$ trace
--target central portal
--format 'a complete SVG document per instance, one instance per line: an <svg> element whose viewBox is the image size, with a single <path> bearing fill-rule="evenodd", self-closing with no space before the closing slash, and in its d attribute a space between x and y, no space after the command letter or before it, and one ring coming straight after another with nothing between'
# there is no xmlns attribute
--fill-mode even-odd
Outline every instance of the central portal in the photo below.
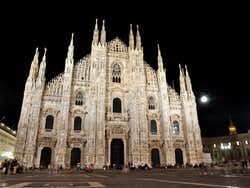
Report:
<svg viewBox="0 0 250 188"><path fill-rule="evenodd" d="M114 167L114 165L117 167L124 165L124 145L122 140L120 139L113 139L111 143L111 166Z"/></svg>

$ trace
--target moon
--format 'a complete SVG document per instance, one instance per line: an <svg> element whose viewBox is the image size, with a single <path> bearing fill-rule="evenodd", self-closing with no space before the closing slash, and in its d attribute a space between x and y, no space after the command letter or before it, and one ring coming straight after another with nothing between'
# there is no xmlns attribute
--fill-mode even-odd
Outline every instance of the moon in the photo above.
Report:
<svg viewBox="0 0 250 188"><path fill-rule="evenodd" d="M207 103L209 101L208 97L204 95L204 96L201 97L200 100L202 103Z"/></svg>

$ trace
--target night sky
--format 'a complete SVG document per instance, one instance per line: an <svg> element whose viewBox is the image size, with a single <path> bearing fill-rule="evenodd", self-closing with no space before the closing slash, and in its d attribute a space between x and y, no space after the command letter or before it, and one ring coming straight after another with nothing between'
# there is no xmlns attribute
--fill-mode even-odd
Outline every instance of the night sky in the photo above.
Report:
<svg viewBox="0 0 250 188"><path fill-rule="evenodd" d="M153 68L157 69L157 42L160 45L165 67L167 71L167 79L169 84L175 83L175 87L179 88L178 76L179 78L178 64L187 65L188 67L197 101L199 120L202 136L210 136L227 135L230 114L239 132L246 132L250 127L250 91L249 76L250 72L247 67L250 63L250 45L249 12L245 5L226 4L220 5L206 4L164 5L153 0L150 4L145 2L143 6L127 1L119 1L112 7L96 2L92 4L77 4L72 1L55 5L44 2L40 3L25 5L14 4L0 6L7 12L0 11L1 21L0 59L1 63L0 86L0 118L4 116L3 122L16 130L20 113L25 83L36 47L37 45L42 56L44 47L48 48L46 73L47 81L63 71L71 32L75 32L75 59L78 60L88 54L90 50L95 18L99 18L99 28L102 18L106 20L107 41L117 36L128 44L129 23L135 24L139 24L141 33L145 59ZM203 94L209 95L211 101L207 104L201 104L198 99Z"/></svg>

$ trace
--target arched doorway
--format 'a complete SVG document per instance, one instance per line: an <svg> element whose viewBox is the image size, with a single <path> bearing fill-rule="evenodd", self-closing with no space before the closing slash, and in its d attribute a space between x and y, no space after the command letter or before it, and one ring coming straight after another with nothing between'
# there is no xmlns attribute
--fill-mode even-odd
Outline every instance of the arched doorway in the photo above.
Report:
<svg viewBox="0 0 250 188"><path fill-rule="evenodd" d="M175 157L177 166L178 165L183 165L183 154L181 149L179 148L178 147L175 151Z"/></svg>
<svg viewBox="0 0 250 188"><path fill-rule="evenodd" d="M71 151L71 159L70 163L71 167L76 167L78 162L79 164L81 160L81 150L78 148L73 148Z"/></svg>
<svg viewBox="0 0 250 188"><path fill-rule="evenodd" d="M120 139L113 139L111 143L111 166L115 165L114 164L119 167L120 166L124 165L124 145L122 140Z"/></svg>
<svg viewBox="0 0 250 188"><path fill-rule="evenodd" d="M154 149L151 150L151 159L152 167L160 167L160 157L159 150L154 148Z"/></svg>
<svg viewBox="0 0 250 188"><path fill-rule="evenodd" d="M41 152L40 163L40 167L44 168L48 168L48 166L51 162L51 155L52 153L51 148L47 147L44 147Z"/></svg>

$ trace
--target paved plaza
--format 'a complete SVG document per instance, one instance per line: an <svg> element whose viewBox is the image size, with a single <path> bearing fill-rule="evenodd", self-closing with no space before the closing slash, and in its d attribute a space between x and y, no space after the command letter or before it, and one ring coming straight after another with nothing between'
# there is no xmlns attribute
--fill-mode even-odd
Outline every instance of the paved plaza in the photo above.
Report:
<svg viewBox="0 0 250 188"><path fill-rule="evenodd" d="M38 171L28 172L24 174L10 175L5 175L1 174L0 187L18 188L27 187L56 187L60 188L67 187L81 188L102 187L118 187L120 188L125 187L136 188L134 187L143 188L159 188L164 187L171 188L186 187L184 188L199 187L211 187L226 188L241 187L250 188L250 173L241 174L237 173L236 174L216 172L212 172L208 174L201 174L200 170L186 169L170 169L166 170L154 169L152 170L144 171L140 170L132 171L125 173L119 170L106 170L108 171L100 170L96 170L92 173L80 172L59 172L59 173L50 175L47 171Z"/></svg>

